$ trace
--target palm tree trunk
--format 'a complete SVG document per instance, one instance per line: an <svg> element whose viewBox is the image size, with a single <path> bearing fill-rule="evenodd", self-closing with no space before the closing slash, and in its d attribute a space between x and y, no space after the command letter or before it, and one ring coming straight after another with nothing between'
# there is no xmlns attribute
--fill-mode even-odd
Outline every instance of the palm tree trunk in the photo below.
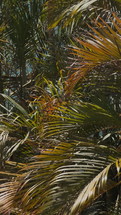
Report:
<svg viewBox="0 0 121 215"><path fill-rule="evenodd" d="M26 68L26 62L24 62L21 67L20 69L21 83L21 91L20 92L21 98L25 98L25 90L24 85L25 85L27 81Z"/></svg>
<svg viewBox="0 0 121 215"><path fill-rule="evenodd" d="M3 86L2 73L2 65L1 60L2 62L2 57L0 57L0 93L3 93ZM4 103L3 102L3 98L0 97L0 104Z"/></svg>

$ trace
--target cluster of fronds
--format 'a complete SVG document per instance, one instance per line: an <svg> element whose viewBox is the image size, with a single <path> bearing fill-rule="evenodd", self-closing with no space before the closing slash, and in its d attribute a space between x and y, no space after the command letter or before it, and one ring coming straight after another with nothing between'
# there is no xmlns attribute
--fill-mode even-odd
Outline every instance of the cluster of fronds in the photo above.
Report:
<svg viewBox="0 0 121 215"><path fill-rule="evenodd" d="M45 79L46 85L41 93L40 97L31 102L29 106L31 111L29 113L8 96L2 95L13 106L10 111L1 105L7 113L1 113L1 146L1 156L3 163L1 163L1 168L6 168L6 171L1 170L0 198L0 213L5 214L7 213L31 215L46 214L50 215L63 214L75 215L84 211L96 202L106 195L106 201L111 193L115 190L115 198L110 198L110 207L104 208L109 212L119 210L121 201L119 188L121 181L121 153L120 144L121 146L120 135L121 126L120 117L120 100L116 94L121 92L121 87L116 85L118 81L118 75L120 66L121 54L121 21L115 14L112 27L102 19L96 22L94 27L89 26L90 31L85 39L77 39L79 45L71 48L72 52L76 58L75 67L76 70L65 83L60 78L56 85ZM111 70L111 75L115 72L115 90L109 92L106 98L106 104L104 99L105 94L101 87L100 94L97 99L95 85L93 95L87 92L85 99L83 95L83 81L79 90L74 92L74 88L79 81L85 78L90 71L92 76L95 75L95 70L102 72L102 76L106 74L107 65L113 67L115 71ZM12 135L15 135L16 139L12 141ZM16 153L19 148L18 155L16 159ZM7 137L10 132L10 141ZM117 104L118 102L119 111L117 111ZM76 9L80 7L79 2ZM81 10L83 5L81 0ZM16 107L16 113L13 111ZM44 143L45 147L41 148ZM116 144L112 144L117 140ZM26 155L26 159L22 158ZM92 3L97 1L90 1ZM72 93L72 96L68 96Z"/></svg>

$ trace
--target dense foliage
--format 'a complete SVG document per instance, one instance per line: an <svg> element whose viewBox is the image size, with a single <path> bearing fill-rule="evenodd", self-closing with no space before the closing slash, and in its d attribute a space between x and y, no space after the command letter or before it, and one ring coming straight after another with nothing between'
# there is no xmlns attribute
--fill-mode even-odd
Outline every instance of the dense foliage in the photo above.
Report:
<svg viewBox="0 0 121 215"><path fill-rule="evenodd" d="M121 215L121 102L121 75L120 71L121 63L121 0L107 0L103 1L95 0L69 0L47 0L26 0L22 1L14 0L1 0L0 5L1 9L0 14L0 94L0 210L0 214L19 215L97 215L105 214L116 215Z"/></svg>

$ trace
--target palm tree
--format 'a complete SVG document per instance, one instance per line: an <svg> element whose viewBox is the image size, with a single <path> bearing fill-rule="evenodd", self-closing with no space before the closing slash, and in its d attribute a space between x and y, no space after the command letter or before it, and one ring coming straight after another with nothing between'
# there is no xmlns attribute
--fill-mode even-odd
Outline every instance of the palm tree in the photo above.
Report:
<svg viewBox="0 0 121 215"><path fill-rule="evenodd" d="M78 70L66 82L62 82L62 77L55 86L51 81L45 80L46 84L46 88L44 84L43 96L35 99L36 107L33 115L41 119L41 137L40 141L46 142L46 150L42 151L38 149L38 155L34 156L32 161L29 157L26 163L21 161L21 155L16 165L16 160L6 162L6 165L13 165L14 169L9 170L11 180L6 177L6 182L1 184L0 189L0 195L1 213L3 213L19 211L20 214L95 214L95 209L97 214L120 214L120 184L121 180L120 175L121 162L120 151L120 130L121 126L120 117L120 86L118 83L120 79L119 69L120 57L120 19L115 16L115 21L113 24L113 29L102 20L96 23L96 28L89 27L91 32L84 40L78 40L79 44L85 47L72 47L72 50L77 59L74 67ZM24 110L21 111L25 114L24 123L33 122L27 116ZM71 90L71 96L67 98L67 89L70 93L70 88L68 88L68 83L72 82ZM75 84L79 81L82 76L86 78L74 89ZM20 128L23 121L18 117L12 122L19 122ZM30 144L32 140L27 137L24 141ZM35 114L38 106L40 110L40 116ZM104 83L97 87L96 81ZM9 175L8 171L0 172L5 175ZM110 68L115 64L115 71ZM108 78L105 84L103 77ZM47 149L47 143L52 147ZM15 165L18 170L17 175L15 169ZM37 130L36 122L35 120L35 126ZM30 124L32 129L33 123ZM60 92L60 84L62 89ZM63 96L65 90L65 98ZM105 67L105 72L102 74Z"/></svg>
<svg viewBox="0 0 121 215"><path fill-rule="evenodd" d="M27 111L8 96L3 95L4 98L12 104L10 110L3 106L1 107L7 112L1 113L1 157L4 162L0 165L6 170L1 169L0 202L0 210L1 214L23 214L27 215L38 214L66 215L85 214L121 214L121 193L120 189L121 177L121 165L120 132L121 128L120 115L120 95L121 89L120 82L121 32L120 30L121 20L114 14L108 22L100 18L91 24L80 39L76 39L70 47L71 56L73 63L71 68L72 72L66 80L61 69L60 73L60 77L58 81L54 81L45 79L37 82L36 90L40 96L35 96L34 101L29 103L29 107ZM90 5L96 2L98 1L91 1ZM86 3L81 0L81 4Z"/></svg>
<svg viewBox="0 0 121 215"><path fill-rule="evenodd" d="M29 98L28 88L33 86L34 78L38 75L43 76L41 75L47 76L51 78L55 76L59 77L59 72L62 68L62 61L60 57L64 49L61 44L65 42L65 37L62 42L59 36L57 31L53 31L50 38L50 32L47 28L48 24L48 14L45 13L44 8L44 1L32 0L19 2L17 1L11 1L7 0L1 2L1 24L4 28L4 31L1 31L1 40L4 36L7 42L1 51L5 59L2 68L3 89L8 89L13 96L17 100L22 104L22 98L23 100L23 105L26 105L25 98ZM56 45L54 44L56 40ZM58 49L58 54L56 53ZM15 94L13 95L13 91Z"/></svg>
<svg viewBox="0 0 121 215"><path fill-rule="evenodd" d="M9 62L13 64L14 64L14 72L12 72L11 76L15 78L19 76L20 78L18 79L20 86L21 84L21 89L20 93L22 98L23 91L24 88L22 86L27 83L27 64L29 60L30 60L34 53L33 42L35 37L35 33L34 32L36 28L38 22L38 18L40 15L41 6L39 2L37 1L30 1L32 2L27 1L21 2L15 1L11 1L7 0L9 1L3 2L2 13L2 14L4 18L4 24L7 26L6 31L7 37L9 42L9 46L7 50L9 57L9 58L13 62Z"/></svg>

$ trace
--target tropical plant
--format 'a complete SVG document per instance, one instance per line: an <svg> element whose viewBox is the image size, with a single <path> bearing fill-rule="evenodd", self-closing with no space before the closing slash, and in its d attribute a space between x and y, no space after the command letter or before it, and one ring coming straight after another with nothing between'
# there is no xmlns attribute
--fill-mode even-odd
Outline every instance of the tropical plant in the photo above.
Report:
<svg viewBox="0 0 121 215"><path fill-rule="evenodd" d="M87 33L86 38L82 39L83 40L76 39L79 44L80 44L80 49L78 46L73 48L74 47L71 48L72 52L75 56L76 61L74 68L74 70L77 70L77 72L74 72L70 77L67 82L67 93L69 93L78 82L81 79L90 71L93 69L97 70L101 70L103 66L112 67L110 66L115 65L113 68L113 72L118 70L120 66L120 39L121 41L120 32L120 27L121 23L119 18L114 15L116 21L112 21L113 26L115 30L110 27L105 21L100 18L100 23L98 20L95 24L96 28L90 27L90 30L92 30L92 32ZM107 69L104 73L105 76L106 74ZM77 59L76 57L77 55L78 57ZM82 62L83 59L83 64Z"/></svg>
<svg viewBox="0 0 121 215"><path fill-rule="evenodd" d="M65 38L59 37L59 32L52 31L50 32L47 28L48 24L47 19L48 19L48 15L44 13L43 7L45 1L41 1L32 0L19 2L15 0L11 1L7 0L8 1L1 1L1 12L0 16L1 32L0 34L2 40L0 41L3 47L1 51L1 57L3 57L1 71L1 75L2 83L1 88L1 93L5 93L5 89L7 95L11 95L15 98L16 96L16 101L20 101L21 105L26 105L25 99L28 99L31 92L30 88L34 85L34 78L38 75L44 75L45 77L49 76L49 79L53 79L53 76L59 77L59 70L63 68L64 62L61 58L62 58L62 53L64 49L61 45L65 43ZM3 46L3 40L2 38L6 38L4 40L7 40L7 43ZM56 45L54 44L56 40Z"/></svg>
<svg viewBox="0 0 121 215"><path fill-rule="evenodd" d="M48 80L47 77L42 79L39 74L36 78L36 88L33 89L31 101L26 101L27 108L24 108L8 96L2 95L9 105L8 109L1 104L1 116L0 129L1 133L0 137L1 143L1 162L0 207L0 214L38 215L42 214L55 215L77 215L116 214L121 215L121 148L121 129L120 114L121 112L120 99L121 88L120 83L121 77L120 73L121 45L121 19L115 14L111 14L110 19L105 19L99 18L88 25L88 32L86 29L80 38L75 40L69 49L73 63L70 68L72 73L67 77L63 77L64 72L57 65L60 76L59 80ZM74 10L74 16L69 20L70 13L65 8L66 1L62 1L61 5L65 11L61 15L59 20L50 27L54 27L62 20L66 17L67 24L74 19L76 13L81 12L88 6L95 8L99 1L82 1L74 6L75 1L71 1L70 11ZM45 3L45 9L55 9L55 7L51 8L53 1ZM60 1L56 1L55 6L60 5ZM49 35L53 35L52 31ZM49 21L47 16L47 23Z"/></svg>
<svg viewBox="0 0 121 215"><path fill-rule="evenodd" d="M66 29L69 32L73 32L73 29L74 31L76 27L78 30L80 25L80 29L84 24L84 20L89 21L92 17L95 18L102 16L106 18L107 20L111 16L111 12L115 12L120 13L121 5L119 4L120 0L109 0L105 1L93 0L83 0L79 1L75 0L71 0L69 3L65 0L62 0L61 2L57 0L56 1L50 0L46 4L45 10L49 11L50 16L49 23L49 27L52 28L59 26Z"/></svg>

